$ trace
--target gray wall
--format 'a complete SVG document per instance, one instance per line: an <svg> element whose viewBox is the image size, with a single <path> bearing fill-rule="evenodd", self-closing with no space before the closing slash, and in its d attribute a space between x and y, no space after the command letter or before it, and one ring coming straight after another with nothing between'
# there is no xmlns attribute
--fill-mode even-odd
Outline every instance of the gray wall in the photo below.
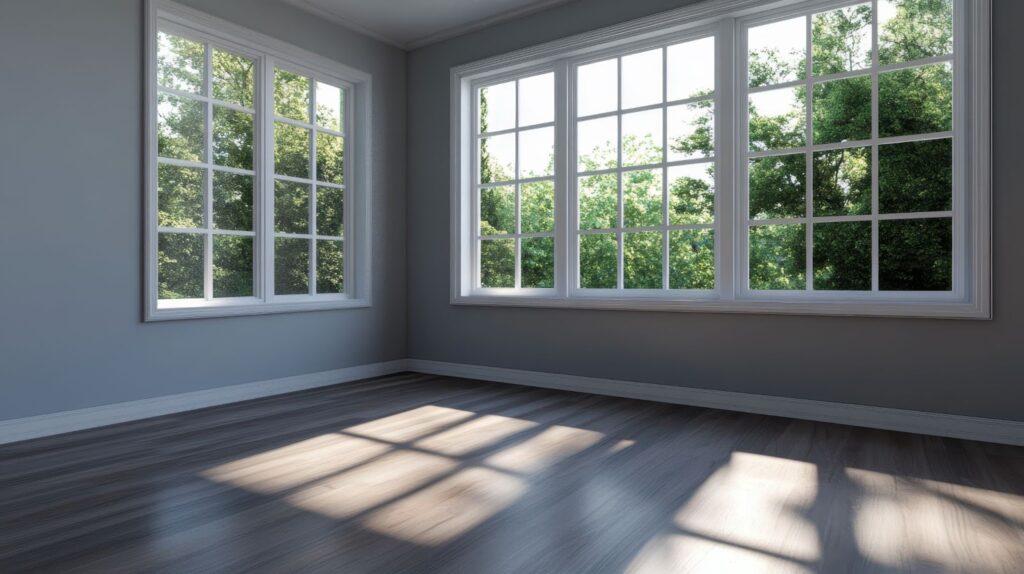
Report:
<svg viewBox="0 0 1024 574"><path fill-rule="evenodd" d="M0 5L0 366L0 420L184 392L401 358L406 356L404 268L405 64L405 53L272 0L186 0L187 4L371 73L374 81L374 306L369 309L142 324L142 129L143 17L141 0L4 0Z"/></svg>
<svg viewBox="0 0 1024 574"><path fill-rule="evenodd" d="M995 0L994 60L995 75L994 178L995 321L968 321L527 309L450 306L449 301L449 225L448 80L452 66L684 5L680 0L583 0L413 52L408 60L408 292L410 356L418 358L696 387L1018 420L1024 420L1024 270L1020 262L1024 227L1011 219L1024 213L1024 199L1016 173L1021 162L1019 139L1024 111L1014 102L1023 86L1016 60L1024 45L1017 27L1024 19L1024 2Z"/></svg>

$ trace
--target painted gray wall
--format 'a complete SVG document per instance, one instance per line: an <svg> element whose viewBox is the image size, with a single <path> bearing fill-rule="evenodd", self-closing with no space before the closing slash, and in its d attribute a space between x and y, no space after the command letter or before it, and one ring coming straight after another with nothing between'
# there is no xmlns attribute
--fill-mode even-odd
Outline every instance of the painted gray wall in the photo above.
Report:
<svg viewBox="0 0 1024 574"><path fill-rule="evenodd" d="M5 0L0 8L0 322L0 420L35 415L402 358L406 355L405 334L405 53L273 0L188 0L184 3L373 74L374 184L374 306L368 309L150 323L141 322L142 226L143 3L139 0Z"/></svg>
<svg viewBox="0 0 1024 574"><path fill-rule="evenodd" d="M1024 20L1024 3L1013 0L995 0L994 47L994 181L995 321L970 321L532 309L453 306L449 304L449 70L453 66L688 4L677 0L582 0L412 52L408 62L408 265L409 351L415 358L783 396L1017 420L1024 420L1024 269L1020 263L1024 227L1011 219L1024 213L1024 198L1019 185L1020 135L1024 113L1015 100L1024 83L1018 72L1017 56L1024 47L1017 25Z"/></svg>

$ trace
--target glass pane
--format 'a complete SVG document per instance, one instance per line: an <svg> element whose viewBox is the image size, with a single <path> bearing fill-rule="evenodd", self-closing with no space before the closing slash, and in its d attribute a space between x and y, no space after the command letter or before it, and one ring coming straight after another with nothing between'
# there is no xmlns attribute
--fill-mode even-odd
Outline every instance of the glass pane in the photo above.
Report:
<svg viewBox="0 0 1024 574"><path fill-rule="evenodd" d="M342 131L343 127L344 91L339 87L317 81L316 86L316 122L318 126L337 131Z"/></svg>
<svg viewBox="0 0 1024 574"><path fill-rule="evenodd" d="M577 149L578 155L578 171L584 172L616 167L618 163L618 117L607 117L598 119L579 122L578 127Z"/></svg>
<svg viewBox="0 0 1024 574"><path fill-rule="evenodd" d="M799 79L805 77L806 43L806 20L803 16L750 28L748 34L749 74L750 86L754 87L771 85Z"/></svg>
<svg viewBox="0 0 1024 574"><path fill-rule="evenodd" d="M754 151L792 148L803 146L805 142L805 126L806 116L805 95L806 89L802 87L793 87L756 93L749 95L749 133L750 149Z"/></svg>
<svg viewBox="0 0 1024 574"><path fill-rule="evenodd" d="M953 50L953 0L879 0L879 56L881 64L891 64L950 54Z"/></svg>
<svg viewBox="0 0 1024 574"><path fill-rule="evenodd" d="M902 213L952 210L952 139L932 140L879 146L879 207L881 213Z"/></svg>
<svg viewBox="0 0 1024 574"><path fill-rule="evenodd" d="M251 170L253 166L253 115L248 113L221 107L214 105L213 110L213 156L215 164L242 169Z"/></svg>
<svg viewBox="0 0 1024 574"><path fill-rule="evenodd" d="M160 233L158 243L158 267L159 299L167 299L204 298L204 273L203 269L205 236L197 234Z"/></svg>
<svg viewBox="0 0 1024 574"><path fill-rule="evenodd" d="M253 199L254 181L252 176L213 171L213 218L215 227L221 229L248 231L253 229Z"/></svg>
<svg viewBox="0 0 1024 574"><path fill-rule="evenodd" d="M480 235L490 235L515 234L515 191L514 186L500 186L502 187L484 188L480 190Z"/></svg>
<svg viewBox="0 0 1024 574"><path fill-rule="evenodd" d="M750 288L756 290L802 290L806 288L805 269L806 247L805 225L771 225L751 227L749 247L749 276Z"/></svg>
<svg viewBox="0 0 1024 574"><path fill-rule="evenodd" d="M237 236L213 235L213 294L214 298L227 297L247 297L253 295L253 237Z"/></svg>
<svg viewBox="0 0 1024 574"><path fill-rule="evenodd" d="M158 31L157 75L159 85L169 88L192 93L202 93L204 84L205 53L203 44L178 36Z"/></svg>
<svg viewBox="0 0 1024 574"><path fill-rule="evenodd" d="M812 49L814 74L819 75L831 74L864 69L871 66L872 32L872 15L870 2L815 14L812 19Z"/></svg>
<svg viewBox="0 0 1024 574"><path fill-rule="evenodd" d="M663 162L663 113L662 109L658 109L622 115L622 166L655 164Z"/></svg>
<svg viewBox="0 0 1024 574"><path fill-rule="evenodd" d="M712 229L671 231L669 237L670 244L669 265L669 288L674 289L715 289L714 233Z"/></svg>
<svg viewBox="0 0 1024 574"><path fill-rule="evenodd" d="M931 219L885 220L879 222L879 288L884 291L948 291L952 289L952 220L947 218Z"/></svg>
<svg viewBox="0 0 1024 574"><path fill-rule="evenodd" d="M344 235L344 190L337 188L319 186L317 190L316 216L317 220L317 234L324 236L335 236L339 237Z"/></svg>
<svg viewBox="0 0 1024 574"><path fill-rule="evenodd" d="M344 241L332 241L318 240L317 249L316 289L317 293L342 293L344 289Z"/></svg>
<svg viewBox="0 0 1024 574"><path fill-rule="evenodd" d="M521 239L522 259L522 269L521 286L525 288L554 288L554 238L550 237L536 237Z"/></svg>
<svg viewBox="0 0 1024 574"><path fill-rule="evenodd" d="M820 223L815 224L813 230L813 263L814 267L813 284L815 290L852 290L869 291L872 285L872 256L871 221Z"/></svg>
<svg viewBox="0 0 1024 574"><path fill-rule="evenodd" d="M195 228L203 228L204 208L204 178L205 170L159 164L158 169L158 225L162 227Z"/></svg>
<svg viewBox="0 0 1024 574"><path fill-rule="evenodd" d="M280 295L309 294L309 240L303 239L277 237L275 241L275 294Z"/></svg>
<svg viewBox="0 0 1024 574"><path fill-rule="evenodd" d="M659 103L663 101L663 73L662 50L661 48L622 57L622 108L626 109Z"/></svg>
<svg viewBox="0 0 1024 574"><path fill-rule="evenodd" d="M228 102L251 108L253 107L255 65L253 60L214 48L212 55L212 88L214 98Z"/></svg>
<svg viewBox="0 0 1024 574"><path fill-rule="evenodd" d="M953 74L951 64L944 63L885 73L879 75L879 126L880 136L884 137L919 134L952 130L952 88Z"/></svg>
<svg viewBox="0 0 1024 574"><path fill-rule="evenodd" d="M520 185L521 217L521 232L526 233L534 233L554 231L554 184L551 180L531 183Z"/></svg>
<svg viewBox="0 0 1024 574"><path fill-rule="evenodd" d="M205 137L205 103L164 93L158 95L158 155L162 157L196 161L204 161Z"/></svg>
<svg viewBox="0 0 1024 574"><path fill-rule="evenodd" d="M663 241L661 232L624 233L624 288L629 289L662 289L662 282Z"/></svg>
<svg viewBox="0 0 1024 574"><path fill-rule="evenodd" d="M702 163L668 167L669 225L709 224L714 223L715 207L714 163Z"/></svg>
<svg viewBox="0 0 1024 574"><path fill-rule="evenodd" d="M481 133L515 128L516 100L516 82L506 82L506 83L480 88L479 116L479 125Z"/></svg>
<svg viewBox="0 0 1024 574"><path fill-rule="evenodd" d="M310 78L276 68L274 79L274 99L276 115L309 123L310 93Z"/></svg>
<svg viewBox="0 0 1024 574"><path fill-rule="evenodd" d="M578 98L577 113L579 117L616 110L618 106L618 59L612 59L581 66L577 69L577 90Z"/></svg>
<svg viewBox="0 0 1024 574"><path fill-rule="evenodd" d="M524 179L552 175L554 171L554 127L536 129L519 132L519 177Z"/></svg>
<svg viewBox="0 0 1024 574"><path fill-rule="evenodd" d="M667 66L668 70L667 85L668 100L673 101L712 94L715 86L715 37L709 37L667 47Z"/></svg>
<svg viewBox="0 0 1024 574"><path fill-rule="evenodd" d="M512 133L503 135L480 139L480 183L489 183L513 180L515 171L515 156L516 134Z"/></svg>
<svg viewBox="0 0 1024 574"><path fill-rule="evenodd" d="M275 173L295 177L306 178L310 177L310 130L280 122L275 122L274 134L275 142Z"/></svg>
<svg viewBox="0 0 1024 574"><path fill-rule="evenodd" d="M617 287L618 247L616 235L612 234L591 234L580 236L579 255L580 288L603 288L612 289Z"/></svg>
<svg viewBox="0 0 1024 574"><path fill-rule="evenodd" d="M870 214L872 210L871 181L871 148L863 147L815 152L813 158L813 192L814 212L815 216L829 216Z"/></svg>
<svg viewBox="0 0 1024 574"><path fill-rule="evenodd" d="M310 185L280 180L275 180L275 231L280 233L309 234L309 203Z"/></svg>
<svg viewBox="0 0 1024 574"><path fill-rule="evenodd" d="M820 83L814 86L813 119L814 144L822 144L871 139L871 111L872 93L870 76L857 77Z"/></svg>
<svg viewBox="0 0 1024 574"><path fill-rule="evenodd" d="M554 121L554 73L547 73L519 80L519 126L527 126Z"/></svg>
<svg viewBox="0 0 1024 574"><path fill-rule="evenodd" d="M696 158L709 158L713 156L715 144L714 133L714 103L711 99L698 102L669 107L667 111L668 135L668 160L672 161Z"/></svg>
<svg viewBox="0 0 1024 574"><path fill-rule="evenodd" d="M623 196L624 227L646 227L662 225L662 169L623 172L622 176Z"/></svg>
<svg viewBox="0 0 1024 574"><path fill-rule="evenodd" d="M749 162L749 214L752 219L774 219L804 217L807 211L805 198L806 157L803 153L754 159Z"/></svg>
<svg viewBox="0 0 1024 574"><path fill-rule="evenodd" d="M344 184L344 141L342 137L323 132L316 132L317 158L317 171L316 180L325 182L339 184Z"/></svg>
<svg viewBox="0 0 1024 574"><path fill-rule="evenodd" d="M617 227L618 223L618 174L604 174L578 178L579 224L579 229L605 229Z"/></svg>
<svg viewBox="0 0 1024 574"><path fill-rule="evenodd" d="M515 239L502 239L500 240L484 240L480 242L480 267L481 287L488 288L510 288L515 287Z"/></svg>

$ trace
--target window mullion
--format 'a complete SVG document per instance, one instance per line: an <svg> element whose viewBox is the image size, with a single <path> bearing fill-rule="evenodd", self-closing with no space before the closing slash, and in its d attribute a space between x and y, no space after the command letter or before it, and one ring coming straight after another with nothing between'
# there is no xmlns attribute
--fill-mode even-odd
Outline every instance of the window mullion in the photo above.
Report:
<svg viewBox="0 0 1024 574"><path fill-rule="evenodd" d="M309 89L310 93L310 106L309 110L310 126L309 134L310 140L310 167L311 183L309 189L309 199L308 232L310 236L308 248L308 257L309 263L307 272L308 282L308 295L316 295L316 289L317 253L315 236L316 232L316 217L317 181L319 177L317 166L316 87L316 78L310 77Z"/></svg>
<svg viewBox="0 0 1024 574"><path fill-rule="evenodd" d="M740 270L739 264L747 259L738 251L745 248L745 242L739 234L746 234L746 183L740 176L746 173L745 161L740 161L742 146L746 146L746 111L745 98L739 99L736 95L746 70L746 64L738 64L736 59L746 52L737 48L746 42L737 34L738 24L734 18L723 22L716 36L715 120L716 124L715 160L716 206L715 212L716 290L720 292L722 299L732 300L743 290L745 273Z"/></svg>
<svg viewBox="0 0 1024 574"><path fill-rule="evenodd" d="M262 123L261 137L262 147L261 153L262 165L259 191L261 210L260 224L262 248L261 260L263 265L261 277L262 297L268 301L275 298L274 285L275 264L274 205L275 184L274 177L274 145L273 96L273 58L263 57L260 66L260 104Z"/></svg>
<svg viewBox="0 0 1024 574"><path fill-rule="evenodd" d="M204 74L203 78L204 94L208 97L203 104L205 109L204 120L204 132L205 162L207 166L204 179L204 225L206 232L204 238L204 299L209 300L213 299L213 216L213 168L214 163L213 150L213 115L214 107L212 101L212 45L207 42L204 46Z"/></svg>
<svg viewBox="0 0 1024 574"><path fill-rule="evenodd" d="M806 82L805 105L805 197L806 207L805 240L805 289L813 292L813 262L814 192L813 169L813 90L814 86L813 69L813 39L812 17L809 13L805 18L806 35L805 44L805 78Z"/></svg>
<svg viewBox="0 0 1024 574"><path fill-rule="evenodd" d="M871 242L871 289L874 293L879 291L879 221L878 216L880 211L879 202L879 77L878 4L878 0L872 0L872 39L871 104L871 130L873 142L871 146L871 199L872 203Z"/></svg>

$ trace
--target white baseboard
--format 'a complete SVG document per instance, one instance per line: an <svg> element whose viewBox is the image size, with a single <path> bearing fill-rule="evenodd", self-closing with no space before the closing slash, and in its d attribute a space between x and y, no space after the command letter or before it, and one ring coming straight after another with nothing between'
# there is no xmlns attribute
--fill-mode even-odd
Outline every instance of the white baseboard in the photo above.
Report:
<svg viewBox="0 0 1024 574"><path fill-rule="evenodd" d="M405 371L407 364L405 359L344 368L167 396L10 420L0 422L0 445L25 440L181 412L230 403L392 374Z"/></svg>
<svg viewBox="0 0 1024 574"><path fill-rule="evenodd" d="M1015 445L1024 445L1024 422L980 418L946 414L743 393L653 384L569 375L415 359L408 359L407 370L423 373L613 396L825 422Z"/></svg>

